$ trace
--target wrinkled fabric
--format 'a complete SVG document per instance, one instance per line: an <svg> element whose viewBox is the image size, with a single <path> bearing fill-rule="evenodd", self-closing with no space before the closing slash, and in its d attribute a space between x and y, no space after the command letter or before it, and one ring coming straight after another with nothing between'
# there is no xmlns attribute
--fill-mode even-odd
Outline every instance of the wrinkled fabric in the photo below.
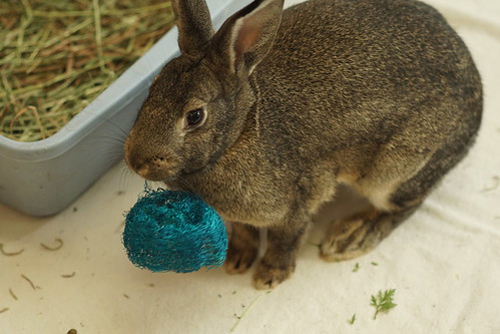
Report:
<svg viewBox="0 0 500 334"><path fill-rule="evenodd" d="M223 268L186 274L154 273L134 267L129 261L121 241L122 212L130 210L142 189L143 181L135 176L123 176L122 169L114 169L108 173L67 210L56 216L42 219L24 216L0 205L0 242L6 252L25 251L15 256L0 255L0 312L0 334L67 333L72 327L80 333L104 334L223 333L268 334L289 333L468 333L488 334L500 332L500 131L500 2L496 0L433 0L428 2L442 12L468 45L483 79L485 102L483 123L476 142L467 157L443 179L417 212L399 227L373 251L359 258L340 263L326 263L318 257L318 247L329 220L344 216L364 205L349 192L341 188L337 201L320 212L298 256L297 267L292 277L270 293L255 290L251 285L252 271L242 275L228 276ZM375 309L370 305L371 295L394 288L394 302L397 306L373 320ZM40 244L56 246L55 237L64 240L63 246L57 251L45 250ZM21 275L28 277L34 283L34 289Z"/></svg>

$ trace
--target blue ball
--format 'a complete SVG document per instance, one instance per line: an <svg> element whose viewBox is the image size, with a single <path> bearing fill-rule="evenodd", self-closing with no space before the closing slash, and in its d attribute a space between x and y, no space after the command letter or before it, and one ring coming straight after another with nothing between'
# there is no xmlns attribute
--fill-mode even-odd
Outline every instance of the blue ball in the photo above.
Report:
<svg viewBox="0 0 500 334"><path fill-rule="evenodd" d="M203 267L212 268L220 267L225 260L228 243L226 230L223 221L216 211L195 194L179 191L155 190L147 189L127 214L125 228L123 234L123 242L130 260L136 266L156 272L174 271L180 273L184 273L196 271Z"/></svg>

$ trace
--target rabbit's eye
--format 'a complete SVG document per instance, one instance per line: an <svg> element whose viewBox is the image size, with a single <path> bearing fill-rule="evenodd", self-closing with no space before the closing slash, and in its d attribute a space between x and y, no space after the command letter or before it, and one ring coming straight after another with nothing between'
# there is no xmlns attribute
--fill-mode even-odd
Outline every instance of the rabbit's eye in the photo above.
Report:
<svg viewBox="0 0 500 334"><path fill-rule="evenodd" d="M205 112L203 108L198 108L188 112L186 118L186 125L189 127L198 125L203 121L205 116Z"/></svg>

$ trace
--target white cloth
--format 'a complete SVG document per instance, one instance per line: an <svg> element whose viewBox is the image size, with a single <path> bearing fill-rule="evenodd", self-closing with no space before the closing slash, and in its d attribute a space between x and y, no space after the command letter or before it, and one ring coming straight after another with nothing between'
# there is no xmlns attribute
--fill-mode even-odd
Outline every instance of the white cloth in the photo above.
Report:
<svg viewBox="0 0 500 334"><path fill-rule="evenodd" d="M25 248L21 255L8 257L0 254L0 310L9 308L0 315L0 334L65 333L73 327L80 333L146 333L228 333L245 311L250 309L239 322L235 333L500 333L500 188L498 180L500 173L500 3L496 0L433 0L429 2L441 10L469 46L483 78L485 97L484 119L477 142L465 160L449 174L418 211L375 250L363 257L342 263L327 263L318 258L318 248L306 242L299 255L297 270L291 279L269 294L251 288L251 274L228 276L223 269L189 274L154 274L134 268L128 261L121 245L122 213L134 203L143 183L138 177L124 174L122 167L112 170L88 191L72 206L57 216L44 219L29 218L0 205L0 241L8 253ZM311 243L318 243L325 227L322 223L353 208L349 193L344 192L339 201L323 211L308 238ZM385 289L395 289L395 308L373 320L374 309L370 304L370 296ZM47 251L39 244L56 245L55 237L64 240L64 246L56 251ZM21 275L28 277L39 289L34 290ZM355 313L356 321L352 325L347 322ZM61 277L75 272L74 278ZM360 270L352 272L357 262ZM8 289L16 295L16 301Z"/></svg>

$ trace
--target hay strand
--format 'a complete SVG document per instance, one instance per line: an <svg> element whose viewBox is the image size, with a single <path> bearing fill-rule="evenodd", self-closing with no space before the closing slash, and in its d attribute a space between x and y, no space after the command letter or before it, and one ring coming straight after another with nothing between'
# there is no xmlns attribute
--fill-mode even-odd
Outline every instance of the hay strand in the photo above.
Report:
<svg viewBox="0 0 500 334"><path fill-rule="evenodd" d="M5 251L3 247L3 243L0 243L0 253L1 253L6 256L15 256L19 255L23 253L25 249L23 248L17 251L13 252L9 252Z"/></svg>
<svg viewBox="0 0 500 334"><path fill-rule="evenodd" d="M64 244L63 240L59 238L55 238L55 240L57 243L57 245L53 247L47 245L43 243L39 244L45 249L51 251L56 251L62 248Z"/></svg>

